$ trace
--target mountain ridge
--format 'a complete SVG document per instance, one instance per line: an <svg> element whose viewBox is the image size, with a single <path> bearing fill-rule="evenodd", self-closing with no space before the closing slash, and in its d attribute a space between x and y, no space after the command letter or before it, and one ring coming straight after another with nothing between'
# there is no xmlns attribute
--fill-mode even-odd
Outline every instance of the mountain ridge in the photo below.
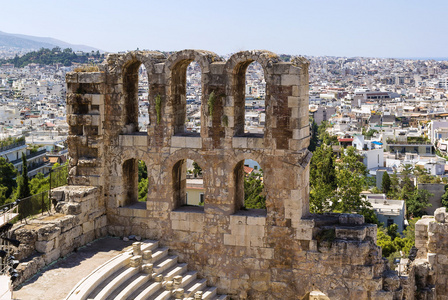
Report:
<svg viewBox="0 0 448 300"><path fill-rule="evenodd" d="M7 33L0 30L0 46L7 47L11 47L20 48L26 50L36 50L42 48L52 48L56 47L65 48L72 48L73 51L82 51L87 52L96 51L105 52L99 49L90 46L71 44L54 38L48 37L40 37L28 35Z"/></svg>

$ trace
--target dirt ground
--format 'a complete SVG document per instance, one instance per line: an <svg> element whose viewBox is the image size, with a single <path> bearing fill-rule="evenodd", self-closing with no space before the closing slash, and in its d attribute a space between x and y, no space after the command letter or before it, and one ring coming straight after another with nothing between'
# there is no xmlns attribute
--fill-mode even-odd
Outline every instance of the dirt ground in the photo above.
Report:
<svg viewBox="0 0 448 300"><path fill-rule="evenodd" d="M49 266L31 278L27 281L13 293L13 298L17 300L55 300L64 299L78 282L89 274L96 268L115 256L123 252L126 248L131 246L133 241L125 242L118 238L106 237L95 241L81 248L76 252L70 254Z"/></svg>

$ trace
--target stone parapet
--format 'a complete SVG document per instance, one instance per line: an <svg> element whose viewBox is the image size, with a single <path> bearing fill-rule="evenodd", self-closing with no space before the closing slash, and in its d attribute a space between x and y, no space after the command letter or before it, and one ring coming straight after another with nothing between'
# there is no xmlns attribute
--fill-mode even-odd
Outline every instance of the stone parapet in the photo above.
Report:
<svg viewBox="0 0 448 300"><path fill-rule="evenodd" d="M99 201L99 188L83 186L64 186L52 190L52 200L56 205L57 213L43 215L31 220L28 220L26 224L18 224L13 227L13 237L21 242L20 246L16 249L15 255L19 261L33 255L32 259L20 264L18 268L20 273L19 280L13 283L17 285L21 283L33 275L41 268L49 264L97 238L102 237L107 235L107 219L103 202Z"/></svg>

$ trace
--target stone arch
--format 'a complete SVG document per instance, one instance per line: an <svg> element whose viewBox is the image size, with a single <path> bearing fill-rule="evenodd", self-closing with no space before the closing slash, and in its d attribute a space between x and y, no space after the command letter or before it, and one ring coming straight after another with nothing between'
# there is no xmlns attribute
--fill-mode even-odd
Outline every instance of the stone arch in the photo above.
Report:
<svg viewBox="0 0 448 300"><path fill-rule="evenodd" d="M177 151L166 160L164 164L167 170L170 170L170 182L169 186L171 186L172 195L171 199L172 203L172 209L176 209L186 204L186 195L185 191L186 185L186 160L190 159L196 162L201 166L203 174L203 182L205 193L205 200L207 195L206 194L208 182L208 166L206 161L203 156L192 150L187 149L183 149Z"/></svg>
<svg viewBox="0 0 448 300"><path fill-rule="evenodd" d="M186 83L186 70L188 66L192 61L196 61L200 66L202 74L201 84L202 88L201 107L201 124L205 124L206 107L204 106L205 100L209 93L208 88L208 78L210 71L210 64L221 59L218 55L210 51L198 50L183 50L170 55L165 64L165 77L168 88L167 92L168 98L168 105L172 114L173 134L183 134L186 115L186 99L185 95ZM203 132L205 126L201 126L201 132Z"/></svg>
<svg viewBox="0 0 448 300"><path fill-rule="evenodd" d="M122 55L108 55L107 62L110 73L115 73L119 85L121 82L121 105L123 108L122 116L121 117L123 126L122 131L123 134L129 133L138 132L138 99L137 95L138 91L138 70L142 63L145 67L147 72L149 85L151 86L155 69L154 65L165 60L165 56L161 52L143 51L132 51ZM151 109L149 113L151 119L150 123L153 124L155 117L155 110ZM153 103L150 107L154 107Z"/></svg>
<svg viewBox="0 0 448 300"><path fill-rule="evenodd" d="M142 150L131 149L123 149L120 156L120 163L116 163L117 169L119 169L117 173L121 179L118 185L122 192L122 197L118 198L117 206L120 207L130 205L138 202L138 161L143 161L146 165L148 174L150 173L150 161ZM148 195L150 192L149 186L148 188ZM150 179L148 175L148 180ZM124 164L127 162L127 165Z"/></svg>
<svg viewBox="0 0 448 300"><path fill-rule="evenodd" d="M244 135L245 107L245 81L246 69L252 62L256 61L263 67L266 84L266 94L265 98L266 114L266 123L264 135L268 137L269 126L272 112L270 112L271 102L271 93L270 88L273 83L273 73L274 75L273 65L280 60L276 54L269 51L261 50L254 50L252 51L243 51L235 53L230 57L225 66L225 70L227 78L226 94L228 98L226 105L231 107L233 117L229 119L229 126L233 128L233 136L240 136Z"/></svg>
<svg viewBox="0 0 448 300"><path fill-rule="evenodd" d="M228 173L230 174L229 179L233 184L229 185L234 187L232 198L233 199L234 211L238 211L242 209L244 205L244 175L244 163L246 159L250 159L255 161L259 164L261 169L265 170L264 156L259 153L241 153L243 154L236 155L232 161L233 169ZM266 187L266 180L264 183L264 191L266 195L268 190ZM266 208L268 203L269 198L266 196Z"/></svg>
<svg viewBox="0 0 448 300"><path fill-rule="evenodd" d="M123 198L119 200L118 206L126 206L138 202L138 195L137 191L138 185L138 159L134 158L129 158L125 160L124 159L121 165L122 182L123 186L122 185L123 191L122 196Z"/></svg>

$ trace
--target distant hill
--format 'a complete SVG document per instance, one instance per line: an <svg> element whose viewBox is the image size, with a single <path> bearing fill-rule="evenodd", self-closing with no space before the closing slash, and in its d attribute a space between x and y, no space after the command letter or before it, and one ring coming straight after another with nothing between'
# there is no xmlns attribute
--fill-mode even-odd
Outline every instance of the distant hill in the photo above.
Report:
<svg viewBox="0 0 448 300"><path fill-rule="evenodd" d="M104 54L101 54L99 51L91 53L85 53L82 55L78 55L69 48L63 50L58 47L53 47L52 49L42 48L36 51L31 51L27 53L20 57L16 55L14 58L8 59L0 59L0 65L7 63L12 63L16 67L20 68L33 63L44 65L52 65L56 63L64 64L62 65L66 66L70 66L75 63L76 64L85 64L89 62L93 63L97 62L101 62L104 58Z"/></svg>
<svg viewBox="0 0 448 300"><path fill-rule="evenodd" d="M0 46L10 47L21 48L25 50L34 50L42 48L48 48L50 49L54 47L66 48L70 48L75 51L80 51L89 52L93 51L102 50L93 47L82 45L76 45L64 42L53 38L45 37L41 37L31 36L19 34L13 34L7 33L0 31Z"/></svg>

